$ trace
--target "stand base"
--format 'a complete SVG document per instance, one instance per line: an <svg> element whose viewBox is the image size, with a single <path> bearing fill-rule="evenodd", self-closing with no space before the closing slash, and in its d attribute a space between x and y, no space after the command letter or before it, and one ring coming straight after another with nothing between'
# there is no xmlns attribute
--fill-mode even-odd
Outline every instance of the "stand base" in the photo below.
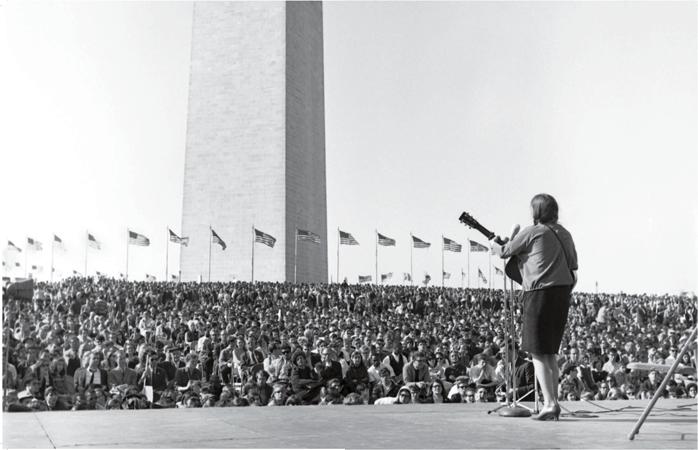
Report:
<svg viewBox="0 0 698 450"><path fill-rule="evenodd" d="M503 408L499 411L499 415L503 417L529 417L532 415L530 410L522 407L516 406L511 407Z"/></svg>

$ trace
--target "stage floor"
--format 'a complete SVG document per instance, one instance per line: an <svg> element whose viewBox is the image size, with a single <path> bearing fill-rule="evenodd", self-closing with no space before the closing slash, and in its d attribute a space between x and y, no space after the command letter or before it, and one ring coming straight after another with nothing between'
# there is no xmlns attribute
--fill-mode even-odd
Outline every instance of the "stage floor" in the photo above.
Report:
<svg viewBox="0 0 698 450"><path fill-rule="evenodd" d="M115 411L12 413L3 413L3 448L379 448L552 449L694 449L698 448L697 407L695 400L660 400L632 442L628 437L649 400L634 401L566 402L561 405L574 412L585 411L597 417L574 417L563 413L559 422L540 422L525 418L500 417L496 412L488 414L498 404L352 406L266 407Z"/></svg>

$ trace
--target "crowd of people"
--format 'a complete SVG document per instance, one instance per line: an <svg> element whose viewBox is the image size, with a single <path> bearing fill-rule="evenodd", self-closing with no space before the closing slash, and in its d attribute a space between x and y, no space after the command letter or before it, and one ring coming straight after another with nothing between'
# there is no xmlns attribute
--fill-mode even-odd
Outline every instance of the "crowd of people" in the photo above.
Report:
<svg viewBox="0 0 698 450"><path fill-rule="evenodd" d="M508 302L509 294L500 290L405 286L247 282L138 282L91 277L36 284L32 300L18 299L3 290L3 386L5 411L29 411L303 405L503 402L514 394L523 401L534 401L534 371L529 356L516 347L521 330L521 299ZM663 373L627 368L630 362L669 364L675 361L697 320L696 296L597 294L574 292L558 361L560 372L559 401L651 398L663 380ZM696 398L695 366L696 346L694 341L662 394L665 398ZM510 338L509 302L514 309L514 338ZM517 389L505 382L511 369Z"/></svg>

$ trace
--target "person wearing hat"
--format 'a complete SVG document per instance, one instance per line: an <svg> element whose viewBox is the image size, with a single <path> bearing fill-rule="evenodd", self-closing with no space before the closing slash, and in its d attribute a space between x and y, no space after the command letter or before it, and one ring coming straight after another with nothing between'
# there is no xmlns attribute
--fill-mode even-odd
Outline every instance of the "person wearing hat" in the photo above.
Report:
<svg viewBox="0 0 698 450"><path fill-rule="evenodd" d="M41 387L41 381L36 375L30 375L26 381L26 388L22 391L17 394L17 397L20 404L26 405L30 400L35 399L41 399L41 393L40 391Z"/></svg>
<svg viewBox="0 0 698 450"><path fill-rule="evenodd" d="M413 398L414 398L412 390L407 386L402 386L399 390L393 404L408 404L413 403Z"/></svg>
<svg viewBox="0 0 698 450"><path fill-rule="evenodd" d="M315 369L309 366L305 355L302 350L298 349L293 355L291 359L293 366L290 379L294 394L299 396L302 400L310 403L319 400L320 392L323 386L320 382L320 378Z"/></svg>
<svg viewBox="0 0 698 450"><path fill-rule="evenodd" d="M410 389L406 386L402 386L397 392L395 397L388 396L375 399L374 402L375 405L404 404L408 404L411 403L412 395Z"/></svg>
<svg viewBox="0 0 698 450"><path fill-rule="evenodd" d="M164 347L165 356L165 360L158 365L166 372L169 382L173 382L178 369L182 368L186 365L181 359L182 348L177 346L172 345L168 345Z"/></svg>
<svg viewBox="0 0 698 450"><path fill-rule="evenodd" d="M476 391L472 384L468 384L468 380L467 377L459 377L454 385L457 391L448 397L452 403L475 403Z"/></svg>
<svg viewBox="0 0 698 450"><path fill-rule="evenodd" d="M653 393L657 390L663 381L663 377L660 376L657 370L651 370L648 375L648 379L642 383L641 389L649 391Z"/></svg>

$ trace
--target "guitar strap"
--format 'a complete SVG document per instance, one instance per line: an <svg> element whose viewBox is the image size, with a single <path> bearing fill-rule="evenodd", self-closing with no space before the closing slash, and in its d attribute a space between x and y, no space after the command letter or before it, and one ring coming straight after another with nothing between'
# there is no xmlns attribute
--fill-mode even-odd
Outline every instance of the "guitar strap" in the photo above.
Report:
<svg viewBox="0 0 698 450"><path fill-rule="evenodd" d="M566 249L561 239L558 234L553 228L546 224L544 224L554 235L556 237L562 248L566 263L571 274L573 279L575 278L571 268L570 267Z"/></svg>

